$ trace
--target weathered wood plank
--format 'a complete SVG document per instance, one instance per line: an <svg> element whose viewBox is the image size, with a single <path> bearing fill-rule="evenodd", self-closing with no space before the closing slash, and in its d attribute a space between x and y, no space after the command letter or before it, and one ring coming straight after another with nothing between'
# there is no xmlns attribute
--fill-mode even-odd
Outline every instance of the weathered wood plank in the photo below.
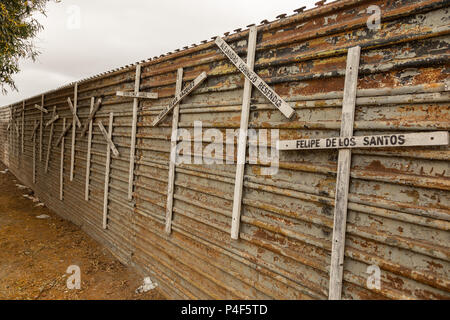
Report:
<svg viewBox="0 0 450 320"><path fill-rule="evenodd" d="M48 111L48 110L43 107L38 105L39 104L35 104L34 107L42 112L46 113L47 115Z"/></svg>
<svg viewBox="0 0 450 320"><path fill-rule="evenodd" d="M237 162L236 166L235 185L233 201L231 236L232 239L238 239L239 235L241 215L243 184L247 144L247 136L252 90L253 86L251 81L246 77L244 85L243 98L242 106L240 128L238 141ZM254 26L250 28L249 34L247 60L247 65L250 71L254 70L257 33L257 28Z"/></svg>
<svg viewBox="0 0 450 320"><path fill-rule="evenodd" d="M36 119L35 121L34 124L35 122L34 126L30 140L33 140L35 137L37 130L39 127L39 123Z"/></svg>
<svg viewBox="0 0 450 320"><path fill-rule="evenodd" d="M42 148L43 130L43 112L48 113L48 112L44 107L44 95L42 95L41 98L41 107L43 107L39 110L41 110L40 119L40 127L39 146L39 161L42 161Z"/></svg>
<svg viewBox="0 0 450 320"><path fill-rule="evenodd" d="M24 135L25 117L25 101L23 101L22 106L22 118L21 135L21 152L23 155L24 151Z"/></svg>
<svg viewBox="0 0 450 320"><path fill-rule="evenodd" d="M45 125L46 128L50 125L52 124L59 119L59 115L55 115L53 118L48 121L47 122Z"/></svg>
<svg viewBox="0 0 450 320"><path fill-rule="evenodd" d="M84 137L85 134L88 129L89 126L91 125L96 113L100 109L102 101L102 98L98 98L93 108L91 107L90 113L82 129L82 131L80 135L80 137ZM92 104L92 101L91 102Z"/></svg>
<svg viewBox="0 0 450 320"><path fill-rule="evenodd" d="M107 223L108 203L109 183L111 156L111 149L108 143L107 148L106 160L105 173L104 196L103 211L103 229L107 229ZM112 140L113 122L113 114L111 111L109 119L109 126L107 134L108 140ZM103 130L104 128L102 124ZM101 124L101 122L98 123Z"/></svg>
<svg viewBox="0 0 450 320"><path fill-rule="evenodd" d="M166 219L165 232L169 235L171 232L173 212L173 203L174 185L176 165L176 153L177 135L179 116L179 105L175 105L173 112L172 126L171 145L171 149L169 164L168 187L167 197L166 212ZM179 68L177 72L176 90L175 95L179 95L181 91L182 87L183 79L183 68Z"/></svg>
<svg viewBox="0 0 450 320"><path fill-rule="evenodd" d="M63 187L64 181L64 158L65 144L65 140L63 136L61 144L60 164L60 189L59 198L62 202L63 198L63 194L64 186ZM62 126L63 131L65 130L66 126L66 118L63 118L63 128Z"/></svg>
<svg viewBox="0 0 450 320"><path fill-rule="evenodd" d="M162 112L155 118L151 126L155 126L159 124L170 112L173 108L177 105L188 95L195 89L200 85L204 82L203 81L207 78L207 76L206 72L202 72L199 76L190 83L178 94L176 94L174 98L168 106L164 108Z"/></svg>
<svg viewBox="0 0 450 320"><path fill-rule="evenodd" d="M72 127L72 123L68 123L68 126L63 131L58 139L55 144L55 147L57 147L61 142L64 137Z"/></svg>
<svg viewBox="0 0 450 320"><path fill-rule="evenodd" d="M54 129L54 122L52 122L50 130L49 140L48 144L48 148L47 153L45 165L45 173L49 172L48 171L48 168L50 156L51 151L52 147L52 141ZM53 111L53 118L56 114L56 106L54 106Z"/></svg>
<svg viewBox="0 0 450 320"><path fill-rule="evenodd" d="M67 100L69 107L73 116L75 120L76 124L78 127L79 128L81 127L81 123L77 115L76 110L69 96L67 99Z"/></svg>
<svg viewBox="0 0 450 320"><path fill-rule="evenodd" d="M133 99L133 106L132 125L130 147L130 156L129 169L128 190L128 194L127 196L128 200L132 200L133 187L134 181L134 175L135 157L136 139L137 121L138 107L139 101L137 97ZM136 67L135 84L134 93L139 94L141 71L141 66L139 63Z"/></svg>
<svg viewBox="0 0 450 320"><path fill-rule="evenodd" d="M103 124L99 121L97 124L107 143L107 144L111 149L115 157L117 157L120 155L111 138L107 132Z"/></svg>
<svg viewBox="0 0 450 320"><path fill-rule="evenodd" d="M85 200L88 201L89 199L89 191L90 177L91 157L92 139L93 121L93 117L94 116L90 117L88 128L89 127L88 137L87 154L86 172L85 189ZM90 114L96 114L92 112L95 110L95 106L101 105L96 103L94 107L95 96L91 98L90 110ZM101 98L96 101L100 100L101 103Z"/></svg>
<svg viewBox="0 0 450 320"><path fill-rule="evenodd" d="M354 136L349 138L335 137L316 139L311 139L289 140L279 141L277 145L278 150L302 150L325 149L341 149L364 148L375 148L398 147L423 146L435 146L448 145L449 135L448 131L438 131L434 132L425 132L417 133L395 134L380 135L366 136Z"/></svg>
<svg viewBox="0 0 450 320"><path fill-rule="evenodd" d="M74 103L72 113L74 116L73 115L72 130L71 153L70 172L70 181L73 181L74 173L75 152L75 141L77 118L76 114L77 112L77 107L78 97L77 99L78 91L78 83L75 83L74 88Z"/></svg>
<svg viewBox="0 0 450 320"><path fill-rule="evenodd" d="M236 67L239 71L243 73L246 78L276 107L281 111L283 115L289 119L293 117L296 111L287 103L272 89L257 75L249 65L245 63L227 43L221 38L217 37L215 41L216 44Z"/></svg>
<svg viewBox="0 0 450 320"><path fill-rule="evenodd" d="M33 169L33 175L32 180L34 185L36 182L36 135L37 134L33 133L32 138L33 157L32 171ZM34 123L35 128L34 132L36 132L36 130L39 126L39 124L37 120L35 120Z"/></svg>
<svg viewBox="0 0 450 320"><path fill-rule="evenodd" d="M330 300L341 300L343 272L345 244L346 223L347 217L348 194L350 179L351 149L341 149L339 153L335 198L334 221L330 270L329 297ZM353 136L354 117L356 100L357 85L360 56L360 47L358 46L349 49L348 53L344 91L341 126L341 137L346 138Z"/></svg>
<svg viewBox="0 0 450 320"><path fill-rule="evenodd" d="M131 98L144 99L158 99L158 93L139 92L140 91L131 92L117 91L116 94L118 96Z"/></svg>

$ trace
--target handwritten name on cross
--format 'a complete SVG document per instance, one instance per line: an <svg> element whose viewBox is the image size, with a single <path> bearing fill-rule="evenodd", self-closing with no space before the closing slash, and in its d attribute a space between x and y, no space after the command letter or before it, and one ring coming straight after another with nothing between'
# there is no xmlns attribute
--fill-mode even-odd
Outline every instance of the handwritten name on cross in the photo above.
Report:
<svg viewBox="0 0 450 320"><path fill-rule="evenodd" d="M174 98L168 106L164 108L162 112L156 117L151 126L155 126L159 124L170 112L173 108L177 105L188 95L202 83L207 77L207 76L206 72L202 72L201 74L190 83L184 87L182 91L178 94L176 94Z"/></svg>
<svg viewBox="0 0 450 320"><path fill-rule="evenodd" d="M215 41L216 44L236 67L275 107L279 109L282 114L287 118L290 119L294 116L295 112L293 108L287 103L271 88L251 69L237 54L221 37L217 37Z"/></svg>

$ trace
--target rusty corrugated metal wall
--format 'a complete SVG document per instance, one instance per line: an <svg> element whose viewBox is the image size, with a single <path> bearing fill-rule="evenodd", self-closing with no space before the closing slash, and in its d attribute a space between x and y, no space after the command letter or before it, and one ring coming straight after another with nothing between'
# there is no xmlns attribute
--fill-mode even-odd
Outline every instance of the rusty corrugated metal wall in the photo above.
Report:
<svg viewBox="0 0 450 320"><path fill-rule="evenodd" d="M36 146L37 163L36 184L32 183L32 143L30 139L35 119L39 120L40 112L32 106L41 103L41 95L25 100L24 154L21 153L21 136L6 130L10 108L0 110L0 157L19 179L31 187L50 209L74 222L107 247L123 262L132 265L157 280L169 298L327 299L329 275L337 150L280 152L280 170L275 176L260 176L261 165L246 164L240 241L230 240L235 165L181 165L176 168L173 231L169 237L164 230L171 128L171 116L155 128L149 124L174 95L177 68L184 68L184 84L206 70L209 78L181 104L179 127L192 130L194 121L203 121L203 128L239 129L244 78L211 41L193 47L143 62L140 91L158 92L159 100L141 102L138 120L134 201L127 201L128 168L131 128L132 100L116 97L115 91L134 89L135 66L130 66L78 82L78 114L83 124L87 119L91 96L105 96L96 120L106 121L110 111L115 111L113 139L122 156L112 160L109 201L108 230L102 230L102 215L106 144L98 128L94 125L90 201L84 200L87 140L76 135L75 171L74 180L69 182L71 133L66 138L64 173L64 201L59 200L60 147L52 149L48 174L44 170L50 128L44 129L42 162ZM433 0L383 1L348 0L335 2L258 26L255 71L295 108L299 118L289 121L258 92L253 91L250 129L280 128L280 139L339 136L347 48L357 45L362 46L354 135L450 129L449 61L450 23L448 1ZM401 149L353 150L344 271L343 299L409 298L430 299L450 299L450 151L448 147L416 147ZM44 106L51 111L56 104L58 115L71 119L66 97L73 98L73 84L44 94ZM223 38L242 56L246 55L248 29ZM366 24L369 5L378 5L382 11L381 30L369 30ZM366 286L368 265L378 265L381 269L381 291ZM62 123L61 119L55 123L55 138L62 133ZM21 110L22 102L11 107Z"/></svg>

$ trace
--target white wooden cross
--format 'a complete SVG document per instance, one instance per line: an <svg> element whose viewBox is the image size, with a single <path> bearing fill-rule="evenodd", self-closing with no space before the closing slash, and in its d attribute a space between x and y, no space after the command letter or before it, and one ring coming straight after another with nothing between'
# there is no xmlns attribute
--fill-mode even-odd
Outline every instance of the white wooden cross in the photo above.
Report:
<svg viewBox="0 0 450 320"><path fill-rule="evenodd" d="M179 105L174 107L173 114L172 124L171 145L171 150L169 163L168 186L167 198L166 209L166 221L165 232L170 235L172 228L173 206L174 183L176 167L175 168L176 160L176 152L177 134L179 118ZM183 68L179 68L177 71L177 76L175 92L175 96L178 96L181 92L183 80Z"/></svg>
<svg viewBox="0 0 450 320"><path fill-rule="evenodd" d="M86 168L85 189L85 200L88 201L89 199L89 189L90 177L91 157L92 141L93 121L93 117L94 117L96 112L100 106L102 100L101 98L97 99L97 103L95 103L95 97L91 97L90 110L90 114L86 123L85 128L87 124L88 128L87 154ZM83 136L83 131L82 134Z"/></svg>
<svg viewBox="0 0 450 320"><path fill-rule="evenodd" d="M341 300L346 228L348 195L350 180L351 148L407 147L412 146L440 146L449 144L449 135L448 131L401 134L392 134L368 136L354 136L353 132L358 73L360 57L360 47L352 47L348 52L343 102L341 126L341 136L318 139L308 139L277 141L278 150L303 150L326 149L339 149L337 176L335 196L334 221L330 270L329 300Z"/></svg>
<svg viewBox="0 0 450 320"><path fill-rule="evenodd" d="M136 68L135 83L134 92L129 92L117 91L115 95L129 98L133 98L132 130L131 134L130 151L129 173L128 194L128 200L132 200L133 188L134 176L135 156L136 142L137 120L138 109L139 99L158 99L158 94L156 93L139 92L140 87L141 69L142 68L141 64L137 64Z"/></svg>
<svg viewBox="0 0 450 320"><path fill-rule="evenodd" d="M169 105L163 109L159 115L155 118L152 124L152 126L156 126L157 125L169 114L172 109L176 106L188 95L195 89L200 85L204 82L203 81L207 78L207 76L206 72L203 72L178 93L175 96Z"/></svg>
<svg viewBox="0 0 450 320"><path fill-rule="evenodd" d="M71 111L73 116L72 125L68 127L72 127L71 152L70 173L70 181L73 181L74 174L75 154L76 130L76 126L81 127L81 124L79 120L77 115L78 95L78 84L77 81L74 85L74 101L73 105L69 97L68 99L69 107Z"/></svg>
<svg viewBox="0 0 450 320"><path fill-rule="evenodd" d="M107 132L103 124L99 121L97 124L106 141L108 145L111 149L115 157L117 157L120 155L110 136L110 133ZM111 131L111 127L109 130ZM110 126L112 126L111 124Z"/></svg>
<svg viewBox="0 0 450 320"><path fill-rule="evenodd" d="M117 150L112 142L113 122L113 112L111 112L109 118L109 125L107 133L102 123L100 122L97 123L99 127L107 142L106 162L105 169L105 177L104 192L103 215L102 223L103 229L107 229L107 225L108 203L109 185L110 177L111 155L111 150L116 151L118 156Z"/></svg>
<svg viewBox="0 0 450 320"><path fill-rule="evenodd" d="M91 104L91 109L87 119L83 127L81 132L80 137L84 137L85 134L93 120L95 116L95 115L100 108L102 100L102 98L98 98L94 105L93 104L93 108ZM94 98L93 98L94 100L96 99Z"/></svg>
<svg viewBox="0 0 450 320"><path fill-rule="evenodd" d="M48 171L48 168L50 156L50 154L52 147L52 141L54 129L54 122L59 118L56 113L56 106L54 106L52 117L52 118L46 125L47 128L48 123L51 123L51 126L49 138L48 147L46 159L45 168L45 173L49 172Z"/></svg>
<svg viewBox="0 0 450 320"><path fill-rule="evenodd" d="M41 111L40 116L39 129L40 127L39 144L39 161L42 161L42 148L43 130L43 115L44 113L48 113L48 110L44 108L44 95L41 95L41 105L34 104L36 105L33 106L37 109Z"/></svg>
<svg viewBox="0 0 450 320"><path fill-rule="evenodd" d="M239 134L234 194L233 201L231 236L232 239L238 239L240 226L242 201L243 185L247 143L247 136L252 89L254 85L283 115L290 120L295 114L295 110L287 103L271 88L254 72L255 55L256 51L257 29L254 25L249 29L249 36L247 54L247 63L245 63L229 45L221 38L217 37L215 41L216 44L228 58L246 78L244 85L244 91L241 114L240 132Z"/></svg>
<svg viewBox="0 0 450 320"><path fill-rule="evenodd" d="M71 128L72 127L72 123L69 122L67 127L64 129L63 130L63 131L58 139L55 144L55 148L56 147L60 144L62 140Z"/></svg>

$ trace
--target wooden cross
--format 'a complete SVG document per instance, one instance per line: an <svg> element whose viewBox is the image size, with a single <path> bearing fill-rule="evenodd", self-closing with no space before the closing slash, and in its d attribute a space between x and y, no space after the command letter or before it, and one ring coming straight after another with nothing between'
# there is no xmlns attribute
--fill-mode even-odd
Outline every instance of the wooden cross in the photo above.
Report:
<svg viewBox="0 0 450 320"><path fill-rule="evenodd" d="M107 132L103 124L99 121L97 124L106 141L108 145L111 149L115 157L117 157L120 155L116 147L113 142L109 132ZM108 131L112 131L110 127ZM112 124L109 125L112 126Z"/></svg>
<svg viewBox="0 0 450 320"><path fill-rule="evenodd" d="M95 97L91 97L90 110L90 114L88 119L91 119L87 122L88 126L88 131L87 152L86 170L85 191L85 200L88 201L89 199L89 190L90 176L91 158L92 138L93 122L93 118L95 114L94 110L96 105L99 107L101 103L101 98L97 99L98 104L95 104Z"/></svg>
<svg viewBox="0 0 450 320"><path fill-rule="evenodd" d="M176 94L174 98L168 106L164 108L160 114L155 118L152 124L152 126L156 126L157 125L169 114L172 109L176 106L188 95L202 83L207 77L207 76L206 72L203 72L190 83L180 92Z"/></svg>
<svg viewBox="0 0 450 320"><path fill-rule="evenodd" d="M42 112L46 113L47 115L48 111L48 110L44 108L44 107L37 104L35 104L34 107Z"/></svg>
<svg viewBox="0 0 450 320"><path fill-rule="evenodd" d="M134 177L135 154L136 142L137 119L139 99L158 99L158 93L153 93L139 92L140 87L141 69L141 64L137 64L136 68L135 81L134 92L129 92L117 91L116 94L118 96L133 98L132 128L130 146L130 153L129 172L128 195L128 200L132 200L132 196Z"/></svg>
<svg viewBox="0 0 450 320"><path fill-rule="evenodd" d="M39 126L39 122L35 120L35 123L32 133L30 140L33 140L35 138L36 132Z"/></svg>
<svg viewBox="0 0 450 320"><path fill-rule="evenodd" d="M39 161L42 161L42 149L43 131L43 114L48 112L44 107L44 95L41 95L41 106L37 105L35 105L35 108L39 109L41 111L40 115L39 130Z"/></svg>
<svg viewBox="0 0 450 320"><path fill-rule="evenodd" d="M74 119L79 129L81 127L81 123L77 115L75 107L74 107L70 98L69 96L67 99L68 104Z"/></svg>
<svg viewBox="0 0 450 320"><path fill-rule="evenodd" d="M33 153L32 151L33 157L33 162L32 166L33 174L32 180L34 185L36 182L36 144L35 146L36 138L36 133L37 129L39 126L39 122L36 120L34 120L34 127L32 137L32 141Z"/></svg>
<svg viewBox="0 0 450 320"><path fill-rule="evenodd" d="M245 165L247 142L247 136L252 90L254 85L286 118L291 119L295 114L295 110L287 103L258 76L254 71L257 31L256 27L252 26L249 31L249 35L247 55L247 63L244 62L237 54L222 38L218 37L214 40L216 44L228 58L246 78L244 85L244 93L242 105L240 129L238 144L235 184L233 203L231 239L239 239L239 233L241 214L243 184Z"/></svg>
<svg viewBox="0 0 450 320"><path fill-rule="evenodd" d="M93 108L91 108L90 113L82 129L82 133L81 131L80 137L84 137L85 134L88 129L89 125L91 124L93 119L94 119L95 115L100 108L102 100L102 98L98 98L96 103L93 106Z"/></svg>
<svg viewBox="0 0 450 320"><path fill-rule="evenodd" d="M165 232L170 235L172 228L173 206L173 198L174 190L176 155L177 132L179 119L179 105L174 107L173 114L172 124L171 145L171 150L169 163L168 186L167 198L166 209L166 221ZM179 68L177 71L177 79L176 83L175 96L179 95L181 92L183 80L183 68Z"/></svg>
<svg viewBox="0 0 450 320"><path fill-rule="evenodd" d="M50 125L52 124L59 119L59 115L55 114L57 115L55 115L48 121L47 122L45 125L46 128Z"/></svg>
<svg viewBox="0 0 450 320"><path fill-rule="evenodd" d="M24 134L25 116L25 101L23 101L22 106L22 118L21 135L21 152L23 155L24 151Z"/></svg>
<svg viewBox="0 0 450 320"><path fill-rule="evenodd" d="M295 110L287 103L274 91L253 71L253 67L251 67L243 61L231 47L221 38L217 37L215 41L216 44L223 52L229 59L246 78L276 107L282 112L284 116L290 119L294 116Z"/></svg>
<svg viewBox="0 0 450 320"><path fill-rule="evenodd" d="M61 202L63 199L63 193L64 173L64 158L65 144L65 140L63 135L61 145L60 164L60 187L59 198ZM66 118L63 118L63 124L62 129L64 133L66 126Z"/></svg>
<svg viewBox="0 0 450 320"><path fill-rule="evenodd" d="M73 181L74 174L75 158L75 150L76 136L75 138L76 132L76 126L81 127L81 124L79 120L77 115L78 95L78 85L77 81L74 85L74 103L73 105L69 97L69 100L68 98L69 108L70 108L73 115L72 123L71 127L72 127L71 151L70 173L70 181Z"/></svg>
<svg viewBox="0 0 450 320"><path fill-rule="evenodd" d="M54 125L55 117L57 120L56 107L55 105L53 109L52 120L48 121L51 123L51 126L49 138L48 147L46 159L45 168L45 173L49 172L48 171L48 168L50 156L50 154L52 146L52 141L54 129ZM47 125L46 126L47 128Z"/></svg>
<svg viewBox="0 0 450 320"><path fill-rule="evenodd" d="M58 139L55 144L55 148L56 147L60 144L62 140L71 128L73 124L69 122L67 127L64 129L63 130L63 131Z"/></svg>
<svg viewBox="0 0 450 320"><path fill-rule="evenodd" d="M105 169L105 178L104 193L103 216L103 229L107 229L108 202L109 186L110 174L111 154L111 150L114 145L112 143L113 119L113 114L111 111L109 118L109 125L107 133L102 123L98 121L98 125L108 143L107 144L106 162Z"/></svg>
<svg viewBox="0 0 450 320"><path fill-rule="evenodd" d="M325 149L339 149L337 176L335 196L334 221L330 270L329 300L341 300L346 228L348 197L350 180L351 148L401 147L416 146L432 146L449 145L449 132L435 132L400 134L393 134L369 136L354 136L353 132L358 73L360 54L360 47L352 47L348 52L343 101L340 137L334 137L319 139L308 139L277 141L278 150L302 150Z"/></svg>

